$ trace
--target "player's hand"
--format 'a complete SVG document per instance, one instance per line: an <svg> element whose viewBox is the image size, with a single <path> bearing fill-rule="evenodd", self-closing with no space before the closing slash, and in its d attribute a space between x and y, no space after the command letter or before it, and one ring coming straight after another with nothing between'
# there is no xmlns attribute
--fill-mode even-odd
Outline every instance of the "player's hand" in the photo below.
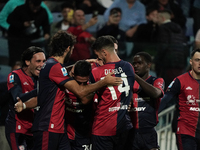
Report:
<svg viewBox="0 0 200 150"><path fill-rule="evenodd" d="M111 76L115 73L113 72L108 74L105 76L105 80L108 86L109 85L117 86L123 83L123 80L119 77L115 77Z"/></svg>
<svg viewBox="0 0 200 150"><path fill-rule="evenodd" d="M92 62L96 63L97 61L97 59L87 59L85 60L89 62L90 63L94 63Z"/></svg>
<svg viewBox="0 0 200 150"><path fill-rule="evenodd" d="M93 64L94 63L98 63L101 67L103 64L102 60L96 59L86 59L87 62L88 60L89 64L90 62L92 66Z"/></svg>
<svg viewBox="0 0 200 150"><path fill-rule="evenodd" d="M20 112L23 110L23 103L19 97L17 97L18 102L16 103L14 107L15 111L19 113Z"/></svg>
<svg viewBox="0 0 200 150"><path fill-rule="evenodd" d="M73 65L69 74L71 77L74 77L74 66L76 65Z"/></svg>

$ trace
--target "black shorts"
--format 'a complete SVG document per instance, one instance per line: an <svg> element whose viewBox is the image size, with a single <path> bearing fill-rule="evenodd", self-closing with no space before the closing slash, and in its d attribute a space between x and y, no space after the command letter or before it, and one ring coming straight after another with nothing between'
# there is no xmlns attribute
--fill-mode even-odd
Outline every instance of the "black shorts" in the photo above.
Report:
<svg viewBox="0 0 200 150"><path fill-rule="evenodd" d="M129 133L132 135L128 135L132 138L129 138L133 141L129 141L132 143L128 143L132 146L130 146L129 149L134 150L138 150L145 149L149 150L153 148L159 148L157 140L157 133L154 128L150 129L134 130L131 130L133 131Z"/></svg>
<svg viewBox="0 0 200 150"><path fill-rule="evenodd" d="M71 148L73 150L90 150L91 148L91 138L85 137L87 138L77 138L74 140L69 139Z"/></svg>
<svg viewBox="0 0 200 150"><path fill-rule="evenodd" d="M33 136L31 136L19 133L6 133L6 138L12 150L13 148L13 150L18 149L31 150L33 147Z"/></svg>
<svg viewBox="0 0 200 150"><path fill-rule="evenodd" d="M125 144L128 136L128 132L130 131L127 131L120 133L114 136L102 136L92 135L92 140L91 138L92 144L92 150L125 150Z"/></svg>
<svg viewBox="0 0 200 150"><path fill-rule="evenodd" d="M38 131L33 133L34 145L33 150L58 150L56 149L63 150L71 150L71 149L67 133L56 133L45 131Z"/></svg>
<svg viewBox="0 0 200 150"><path fill-rule="evenodd" d="M180 134L176 134L176 138L178 150L200 150L200 139L198 139L189 135Z"/></svg>

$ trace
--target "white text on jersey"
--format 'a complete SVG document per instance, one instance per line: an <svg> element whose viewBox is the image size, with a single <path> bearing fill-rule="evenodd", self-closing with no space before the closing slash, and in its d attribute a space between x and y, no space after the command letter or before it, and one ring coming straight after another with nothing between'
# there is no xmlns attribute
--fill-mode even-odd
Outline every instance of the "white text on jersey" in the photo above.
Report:
<svg viewBox="0 0 200 150"><path fill-rule="evenodd" d="M113 69L105 69L104 72L105 70L105 75L107 75L109 73L114 72L114 74L121 74L123 71L121 67Z"/></svg>

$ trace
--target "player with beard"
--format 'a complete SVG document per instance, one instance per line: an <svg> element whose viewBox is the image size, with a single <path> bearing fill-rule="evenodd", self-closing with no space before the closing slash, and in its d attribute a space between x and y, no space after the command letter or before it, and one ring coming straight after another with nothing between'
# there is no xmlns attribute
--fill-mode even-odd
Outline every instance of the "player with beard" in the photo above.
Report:
<svg viewBox="0 0 200 150"><path fill-rule="evenodd" d="M38 101L37 99L39 109L36 111L33 125L34 149L35 150L41 149L50 150L65 149L70 150L69 140L66 132L64 127L65 101L65 89L66 89L75 94L79 98L81 99L82 103L87 103L89 99L86 97L91 93L107 85L118 85L122 82L121 78L112 77L112 73L105 77L105 79L93 84L85 85L79 85L76 81L69 77L66 69L63 65L65 58L71 55L74 47L75 41L75 37L72 35L64 31L58 31L52 38L50 44L52 48L50 53L51 57L49 57L44 65L41 70L39 80L38 97ZM29 101L25 102L26 108L31 108L35 106L30 102L36 99L30 99Z"/></svg>
<svg viewBox="0 0 200 150"><path fill-rule="evenodd" d="M133 68L130 63L124 61L119 58L115 50L114 43L110 37L111 36L101 36L96 40L92 46L92 48L98 59L102 61L104 65L92 69L92 73L90 79L92 83L101 81L108 73L114 71L116 77L121 77L123 80L123 84L116 86L107 86L102 88L97 91L98 98L98 102L95 113L94 118L92 129L92 148L95 150L103 150L101 149L110 150L121 150L124 148L124 144L126 140L127 134L132 127L129 115L127 109L130 102L131 101L133 84L135 79L134 76L134 72Z"/></svg>
<svg viewBox="0 0 200 150"><path fill-rule="evenodd" d="M40 71L43 65L46 60L44 52L41 48L33 46L32 46L23 52L22 57L22 68L13 71L8 75L7 86L10 94L9 109L10 109L6 120L5 130L6 132L6 137L11 148L12 149L31 149L33 145L32 135L31 131L33 119L33 110L27 110L23 112L19 113L16 113L14 109L14 105L17 101L17 97L21 98L23 102L28 99L37 95L36 89L37 85L36 85Z"/></svg>

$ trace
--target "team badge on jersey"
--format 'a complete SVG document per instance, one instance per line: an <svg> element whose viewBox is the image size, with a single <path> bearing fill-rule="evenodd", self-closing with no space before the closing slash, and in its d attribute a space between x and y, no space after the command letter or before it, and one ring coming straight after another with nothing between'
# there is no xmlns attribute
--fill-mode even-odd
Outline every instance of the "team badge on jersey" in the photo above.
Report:
<svg viewBox="0 0 200 150"><path fill-rule="evenodd" d="M9 83L13 83L14 81L14 75L10 75L9 78Z"/></svg>
<svg viewBox="0 0 200 150"><path fill-rule="evenodd" d="M67 71L65 67L61 68L61 70L64 76L67 76L68 75Z"/></svg>

